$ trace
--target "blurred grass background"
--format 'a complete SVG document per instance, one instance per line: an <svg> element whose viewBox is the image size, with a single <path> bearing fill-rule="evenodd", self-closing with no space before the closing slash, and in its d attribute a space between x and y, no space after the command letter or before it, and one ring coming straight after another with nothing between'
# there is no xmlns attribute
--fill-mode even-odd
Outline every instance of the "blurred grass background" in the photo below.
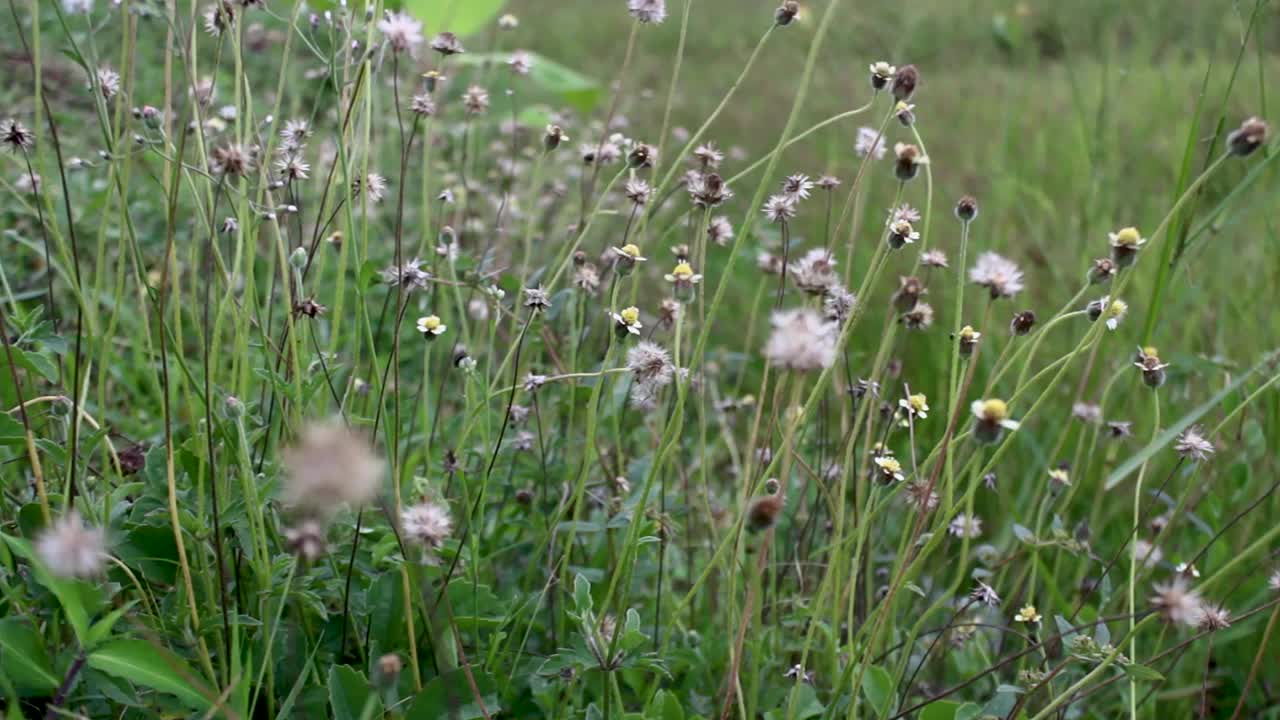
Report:
<svg viewBox="0 0 1280 720"><path fill-rule="evenodd" d="M866 102L868 63L878 60L919 65L925 81L913 100L935 172L937 209L945 209L965 191L979 196L983 210L976 241L980 248L1003 250L1029 267L1029 298L1052 304L1073 293L1083 275L1081 256L1103 256L1107 232L1130 223L1150 233L1178 194L1179 173L1202 87L1206 89L1191 171L1198 173L1225 102L1227 131L1249 115L1271 115L1266 78L1275 75L1280 31L1276 10L1265 3L1257 17L1256 39L1240 47L1255 9L1255 1L1113 0L861 0L843 4L820 58L815 84L798 130ZM1152 339L1182 350L1253 357L1263 339L1280 337L1280 318L1267 310L1280 274L1280 254L1275 253L1277 174L1271 166L1261 180L1235 200L1214 231L1203 234L1173 277L1177 292L1166 292L1161 322ZM731 85L771 17L774 0L689 0L694 3L673 123L695 129ZM532 49L610 83L622 58L630 25L622 0L582 2L512 0L508 7L524 20L512 45ZM772 38L763 58L709 136L723 147L770 148L786 118L822 2L805 2L804 22ZM683 2L671 2L668 22L641 31L628 87L649 89L650 100L632 101L622 109L639 135L658 129L678 40ZM781 172L851 172L854 128L878 123L882 108L825 129L788 151ZM1129 299L1135 312L1124 332L1140 335L1157 263L1150 257ZM1210 184L1198 208L1212 208L1249 169L1238 163ZM956 231L942 213L935 213L935 244L951 249ZM885 207L892 197L885 170L878 188ZM1169 322L1196 307L1196 323ZM1230 96L1226 95L1238 55L1242 57ZM895 123L889 140L906 139Z"/></svg>

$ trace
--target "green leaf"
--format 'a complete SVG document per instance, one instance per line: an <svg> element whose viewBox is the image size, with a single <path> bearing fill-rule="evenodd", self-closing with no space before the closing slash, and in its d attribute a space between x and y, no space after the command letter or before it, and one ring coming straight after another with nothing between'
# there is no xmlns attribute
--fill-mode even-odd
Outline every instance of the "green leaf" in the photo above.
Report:
<svg viewBox="0 0 1280 720"><path fill-rule="evenodd" d="M1149 667L1134 663L1124 666L1125 673L1135 680L1158 682L1165 680L1164 675Z"/></svg>
<svg viewBox="0 0 1280 720"><path fill-rule="evenodd" d="M894 683L892 677L888 671L879 666L872 665L867 668L862 686L862 692L877 716L887 717L894 698Z"/></svg>
<svg viewBox="0 0 1280 720"><path fill-rule="evenodd" d="M981 714L981 707L974 703L967 702L957 707L954 717L955 720L976 720Z"/></svg>
<svg viewBox="0 0 1280 720"><path fill-rule="evenodd" d="M25 445L25 431L23 426L19 419L6 413L0 413L0 445Z"/></svg>
<svg viewBox="0 0 1280 720"><path fill-rule="evenodd" d="M373 717L381 717L381 704L365 676L350 666L342 665L331 667L328 678L330 705L334 720L361 720L366 703L373 702L377 710Z"/></svg>
<svg viewBox="0 0 1280 720"><path fill-rule="evenodd" d="M127 603L93 624L86 637L86 647L91 648L107 639L118 622L138 601L134 600Z"/></svg>
<svg viewBox="0 0 1280 720"><path fill-rule="evenodd" d="M0 668L23 694L40 695L56 689L60 682L52 667L41 637L36 630L18 618L8 618L0 621Z"/></svg>
<svg viewBox="0 0 1280 720"><path fill-rule="evenodd" d="M184 660L166 649L138 639L118 639L100 646L88 655L87 662L90 667L105 673L128 681L139 686L176 696L191 708L198 711L206 711L213 707L212 694L199 691L199 682L196 674Z"/></svg>
<svg viewBox="0 0 1280 720"><path fill-rule="evenodd" d="M673 693L669 693L665 690L659 690L655 695L650 705L647 715L656 720L685 720L685 715L678 697Z"/></svg>
<svg viewBox="0 0 1280 720"><path fill-rule="evenodd" d="M423 23L428 34L433 34L443 31L449 31L461 36L471 35L495 19L505 4L505 0L402 0L401 7Z"/></svg>
<svg viewBox="0 0 1280 720"><path fill-rule="evenodd" d="M1163 431L1141 450L1130 457L1110 473L1103 488L1109 491L1171 442L1181 433L1210 411L1220 406L1223 400L1241 386L1259 370L1269 364L1277 355L1277 351L1268 352L1255 366L1235 377L1233 381L1208 400L1177 420Z"/></svg>
<svg viewBox="0 0 1280 720"><path fill-rule="evenodd" d="M475 720L485 717L485 711L492 717L498 717L501 709L494 682L489 676L476 672L474 679L484 703L484 712L477 704L469 682L462 670L455 670L432 679L415 698L405 716L406 720L435 720L442 717L451 720Z"/></svg>
<svg viewBox="0 0 1280 720"><path fill-rule="evenodd" d="M590 612L593 608L593 601L591 595L591 583L580 573L575 576L573 598L575 607L579 613L585 613Z"/></svg>
<svg viewBox="0 0 1280 720"><path fill-rule="evenodd" d="M49 572L39 560L29 542L23 539L3 535L2 537L14 553L26 559L31 565L36 580L50 591L58 600L65 616L82 646L89 647L89 615L86 608L100 606L102 602L101 592L94 586L86 582L56 577Z"/></svg>

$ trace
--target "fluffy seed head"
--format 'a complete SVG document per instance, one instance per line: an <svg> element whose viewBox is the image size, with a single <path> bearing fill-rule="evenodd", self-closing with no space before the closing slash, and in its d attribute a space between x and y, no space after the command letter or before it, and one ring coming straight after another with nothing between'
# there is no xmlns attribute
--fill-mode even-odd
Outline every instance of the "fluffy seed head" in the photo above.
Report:
<svg viewBox="0 0 1280 720"><path fill-rule="evenodd" d="M87 579L102 575L107 555L105 547L105 534L102 529L86 526L78 512L71 510L38 535L35 545L36 555L52 574L59 577Z"/></svg>
<svg viewBox="0 0 1280 720"><path fill-rule="evenodd" d="M376 455L366 439L335 420L312 423L304 429L294 445L283 452L283 460L285 471L284 499L287 504L314 516L328 518L344 505L359 506L372 500L380 488L384 472L384 461Z"/></svg>
<svg viewBox="0 0 1280 720"><path fill-rule="evenodd" d="M1023 290L1023 273L1014 262L994 252L987 251L981 254L969 272L970 281L988 289L992 299L1012 297Z"/></svg>
<svg viewBox="0 0 1280 720"><path fill-rule="evenodd" d="M767 360L776 367L803 372L828 368L833 364L836 356L836 343L839 330L836 324L825 319L808 307L775 312L771 320L773 330L763 350Z"/></svg>
<svg viewBox="0 0 1280 720"><path fill-rule="evenodd" d="M452 533L453 523L448 507L443 504L427 501L403 509L400 518L403 533L406 539L429 550L438 550Z"/></svg>

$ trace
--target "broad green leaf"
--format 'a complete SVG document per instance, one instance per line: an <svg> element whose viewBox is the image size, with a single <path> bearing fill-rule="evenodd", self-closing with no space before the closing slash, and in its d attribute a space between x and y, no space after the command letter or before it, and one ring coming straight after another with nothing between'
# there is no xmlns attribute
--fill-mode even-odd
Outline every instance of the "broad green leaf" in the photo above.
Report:
<svg viewBox="0 0 1280 720"><path fill-rule="evenodd" d="M505 4L505 0L401 0L401 8L423 22L425 33L432 35L444 31L452 32L460 36L468 36L482 29L489 23L495 20Z"/></svg>
<svg viewBox="0 0 1280 720"><path fill-rule="evenodd" d="M887 717L894 698L894 685L892 677L888 671L879 666L872 665L867 668L862 685L862 692L877 716Z"/></svg>
<svg viewBox="0 0 1280 720"><path fill-rule="evenodd" d="M86 639L86 647L91 648L104 641L109 637L116 624L138 601L130 601L93 624L89 630Z"/></svg>
<svg viewBox="0 0 1280 720"><path fill-rule="evenodd" d="M1144 448L1131 456L1108 476L1104 486L1104 490L1111 490L1122 481L1175 439L1179 434L1198 421L1209 412L1220 405L1227 396L1234 392L1258 371L1269 364L1278 355L1275 350L1265 356L1255 365L1247 371L1235 377L1233 381L1208 400L1174 422L1157 436Z"/></svg>
<svg viewBox="0 0 1280 720"><path fill-rule="evenodd" d="M921 711L920 720L955 720L958 711L960 707L960 703L952 701L938 701L927 706Z"/></svg>
<svg viewBox="0 0 1280 720"><path fill-rule="evenodd" d="M593 608L593 603L591 595L591 584L581 573L575 576L573 598L575 606L579 613L585 613L590 612Z"/></svg>
<svg viewBox="0 0 1280 720"><path fill-rule="evenodd" d="M6 674L19 690L38 695L57 689L60 681L52 669L49 658L41 637L36 630L18 618L8 618L0 621L0 671Z"/></svg>
<svg viewBox="0 0 1280 720"><path fill-rule="evenodd" d="M101 594L97 588L86 582L61 578L52 575L38 559L29 541L5 535L2 536L13 552L30 562L36 580L57 598L68 621L82 646L89 646L89 616L87 608L99 606L102 601Z"/></svg>
<svg viewBox="0 0 1280 720"><path fill-rule="evenodd" d="M439 717L451 720L475 720L485 717L485 711L492 717L498 717L500 713L499 699L494 689L494 683L490 677L474 670L474 679L484 703L483 711L477 703L469 681L462 670L454 670L431 680L416 697L405 716L406 720L434 720Z"/></svg>
<svg viewBox="0 0 1280 720"><path fill-rule="evenodd" d="M20 419L6 413L0 413L0 445L25 445L25 431Z"/></svg>
<svg viewBox="0 0 1280 720"><path fill-rule="evenodd" d="M980 706L974 703L966 702L957 708L954 716L955 720L975 720L980 717L982 710Z"/></svg>
<svg viewBox="0 0 1280 720"><path fill-rule="evenodd" d="M213 707L212 694L199 692L199 677L184 660L166 649L138 639L119 639L107 643L92 651L87 658L88 665L96 670L121 678L139 686L176 696L191 708L198 711L206 711Z"/></svg>
<svg viewBox="0 0 1280 720"><path fill-rule="evenodd" d="M381 702L363 674L349 666L339 665L331 667L328 678L330 705L334 720L361 720L366 703L372 702L377 710L372 717L381 717Z"/></svg>

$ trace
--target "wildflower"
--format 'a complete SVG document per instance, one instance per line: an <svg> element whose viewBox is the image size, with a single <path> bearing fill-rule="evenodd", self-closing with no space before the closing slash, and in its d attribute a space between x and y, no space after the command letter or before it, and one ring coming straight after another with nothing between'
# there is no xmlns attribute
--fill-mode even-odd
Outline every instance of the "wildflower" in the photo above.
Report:
<svg viewBox="0 0 1280 720"><path fill-rule="evenodd" d="M986 443L994 443L999 441L1005 429L1015 430L1019 427L1019 423L1009 417L1009 411L1006 403L1002 399L975 400L971 405L971 411L975 417L974 436L978 441Z"/></svg>
<svg viewBox="0 0 1280 720"><path fill-rule="evenodd" d="M428 340L445 333L447 327L437 315L429 315L418 318L417 323L417 330Z"/></svg>
<svg viewBox="0 0 1280 720"><path fill-rule="evenodd" d="M254 167L253 156L245 146L233 143L214 148L209 155L209 165L212 172L217 175L236 176L244 176Z"/></svg>
<svg viewBox="0 0 1280 720"><path fill-rule="evenodd" d="M717 216L710 221L707 228L707 235L709 240L722 247L727 245L729 241L734 238L734 228L726 216Z"/></svg>
<svg viewBox="0 0 1280 720"><path fill-rule="evenodd" d="M948 533L955 537L963 539L973 539L979 537L982 531L982 522L981 518L975 515L970 515L966 513L961 513L952 520L948 527Z"/></svg>
<svg viewBox="0 0 1280 720"><path fill-rule="evenodd" d="M793 174L784 179L782 186L782 192L797 201L808 199L813 188L814 184L806 174Z"/></svg>
<svg viewBox="0 0 1280 720"><path fill-rule="evenodd" d="M1041 621L1042 617L1033 604L1026 604L1014 616L1015 621L1028 624L1037 624Z"/></svg>
<svg viewBox="0 0 1280 720"><path fill-rule="evenodd" d="M957 337L958 343L958 351L962 357L970 357L976 348L981 337L981 333L975 330L970 326L967 325L962 328Z"/></svg>
<svg viewBox="0 0 1280 720"><path fill-rule="evenodd" d="M879 61L869 65L870 75L870 83L874 90L878 91L886 88L897 72L897 68L887 62Z"/></svg>
<svg viewBox="0 0 1280 720"><path fill-rule="evenodd" d="M231 24L234 18L235 6L230 0L219 0L207 8L202 13L205 31L214 37L219 37Z"/></svg>
<svg viewBox="0 0 1280 720"><path fill-rule="evenodd" d="M1108 421L1107 426L1109 434L1112 439L1119 439L1132 436L1132 423L1127 421Z"/></svg>
<svg viewBox="0 0 1280 720"><path fill-rule="evenodd" d="M1275 570L1268 579L1268 588L1274 591L1280 591L1280 570Z"/></svg>
<svg viewBox="0 0 1280 720"><path fill-rule="evenodd" d="M783 509L784 503L781 493L775 493L755 498L748 507L747 518L747 524L749 529L756 532L767 529L775 524Z"/></svg>
<svg viewBox="0 0 1280 720"><path fill-rule="evenodd" d="M549 151L557 148L561 143L569 140L570 138L559 125L550 124L546 126L543 141L544 147Z"/></svg>
<svg viewBox="0 0 1280 720"><path fill-rule="evenodd" d="M1099 405L1082 402L1075 402L1072 407L1072 416L1088 424L1100 424L1103 420L1101 407Z"/></svg>
<svg viewBox="0 0 1280 720"><path fill-rule="evenodd" d="M783 266L781 258L770 253L761 251L757 256L757 268L762 272L769 275L776 275L781 274Z"/></svg>
<svg viewBox="0 0 1280 720"><path fill-rule="evenodd" d="M1148 240L1142 237L1137 229L1133 227L1125 227L1118 231L1109 233L1109 240L1112 250L1112 259L1115 265L1119 269L1127 268L1135 262L1138 251Z"/></svg>
<svg viewBox="0 0 1280 720"><path fill-rule="evenodd" d="M1157 566L1163 558L1163 553L1161 549L1149 541L1141 538L1134 540L1133 546L1133 559L1141 563L1148 568L1153 568Z"/></svg>
<svg viewBox="0 0 1280 720"><path fill-rule="evenodd" d="M447 56L464 53L465 50L458 37L453 32L441 32L431 40L430 47L443 56Z"/></svg>
<svg viewBox="0 0 1280 720"><path fill-rule="evenodd" d="M643 326L640 321L638 308L632 306L624 309L618 313L610 313L616 324L616 329L620 337L624 337L628 334L636 335L640 335L640 330Z"/></svg>
<svg viewBox="0 0 1280 720"><path fill-rule="evenodd" d="M313 319L322 315L327 311L327 307L317 302L311 298L305 298L294 303L293 312L295 317L308 317Z"/></svg>
<svg viewBox="0 0 1280 720"><path fill-rule="evenodd" d="M675 368L667 351L659 345L650 341L641 341L628 351L626 357L626 366L633 375L631 398L633 403L641 407L652 407L660 390L670 384L675 374Z"/></svg>
<svg viewBox="0 0 1280 720"><path fill-rule="evenodd" d="M694 172L695 177L687 184L687 189L692 201L697 208L713 208L732 198L735 194L724 182L720 175L715 173L699 174Z"/></svg>
<svg viewBox="0 0 1280 720"><path fill-rule="evenodd" d="M1241 124L1239 128L1229 133L1227 142L1229 150L1232 154L1239 156L1246 156L1251 154L1266 142L1269 134L1269 128L1266 122L1257 117L1250 117Z"/></svg>
<svg viewBox="0 0 1280 720"><path fill-rule="evenodd" d="M970 599L977 603L983 604L989 607L995 607L999 605L1001 601L1000 597L993 588L979 580L976 586L969 595Z"/></svg>
<svg viewBox="0 0 1280 720"><path fill-rule="evenodd" d="M624 187L624 194L627 199L637 206L641 206L645 205L650 201L653 191L651 186L645 180L636 178L628 181Z"/></svg>
<svg viewBox="0 0 1280 720"><path fill-rule="evenodd" d="M281 179L291 182L308 179L311 167L299 154L289 153L280 157L274 165Z"/></svg>
<svg viewBox="0 0 1280 720"><path fill-rule="evenodd" d="M288 527L283 531L286 546L298 557L307 562L314 562L322 557L327 549L327 542L324 525L312 519L306 519L294 526Z"/></svg>
<svg viewBox="0 0 1280 720"><path fill-rule="evenodd" d="M646 261L645 257L641 256L641 250L634 244L629 243L621 247L615 247L611 248L612 252L615 256L615 268L619 275L624 276L629 275L635 267L637 263Z"/></svg>
<svg viewBox="0 0 1280 720"><path fill-rule="evenodd" d="M107 555L105 547L105 534L102 529L86 525L77 511L72 509L39 534L35 546L36 555L52 574L58 577L88 579L102 574Z"/></svg>
<svg viewBox="0 0 1280 720"><path fill-rule="evenodd" d="M1200 577L1200 572L1194 564L1189 564L1185 562L1180 562L1175 566L1175 570L1178 574L1197 579Z"/></svg>
<svg viewBox="0 0 1280 720"><path fill-rule="evenodd" d="M20 122L12 117L0 123L0 140L13 151L26 151L34 145L34 135Z"/></svg>
<svg viewBox="0 0 1280 720"><path fill-rule="evenodd" d="M973 196L965 195L957 202L954 210L956 217L963 222L966 223L973 221L977 216L979 210L977 201Z"/></svg>
<svg viewBox="0 0 1280 720"><path fill-rule="evenodd" d="M692 267L686 262L679 262L670 273L664 275L664 279L668 282L673 283L677 298L687 302L691 299L697 284L701 282L703 275L694 273Z"/></svg>
<svg viewBox="0 0 1280 720"><path fill-rule="evenodd" d="M809 371L827 368L833 364L836 356L836 343L839 331L836 324L827 320L811 309L801 308L774 312L771 320L773 329L763 351L767 360L776 367L798 371Z"/></svg>
<svg viewBox="0 0 1280 720"><path fill-rule="evenodd" d="M461 99L463 105L466 111L469 115L480 115L486 113L489 107L490 101L489 95L486 89L477 85L472 85L462 94Z"/></svg>
<svg viewBox="0 0 1280 720"><path fill-rule="evenodd" d="M932 307L929 303L923 302L918 302L910 311L905 313L901 316L901 320L906 328L914 330L922 330L926 329L932 325L934 317L934 312Z"/></svg>
<svg viewBox="0 0 1280 720"><path fill-rule="evenodd" d="M1215 631L1225 629L1230 627L1230 612L1222 606L1205 604L1201 607L1197 623L1197 628L1202 631Z"/></svg>
<svg viewBox="0 0 1280 720"><path fill-rule="evenodd" d="M446 81L446 76L438 70L432 69L421 75L427 93L434 93L438 87Z"/></svg>
<svg viewBox="0 0 1280 720"><path fill-rule="evenodd" d="M593 263L575 263L573 282L574 286L592 296L596 294L599 288L600 280L598 269Z"/></svg>
<svg viewBox="0 0 1280 720"><path fill-rule="evenodd" d="M681 313L681 304L672 298L665 298L660 302L658 315L659 325L668 329L673 328Z"/></svg>
<svg viewBox="0 0 1280 720"><path fill-rule="evenodd" d="M892 456L884 455L873 458L876 466L878 474L882 482L901 481L905 479L900 462Z"/></svg>
<svg viewBox="0 0 1280 720"><path fill-rule="evenodd" d="M429 550L438 550L452 532L453 522L447 505L428 501L407 507L402 510L400 519L402 531L407 540L420 545Z"/></svg>
<svg viewBox="0 0 1280 720"><path fill-rule="evenodd" d="M914 124L916 117L914 111L915 105L902 101L898 101L895 106L894 112L895 116L903 127L910 127Z"/></svg>
<svg viewBox="0 0 1280 720"><path fill-rule="evenodd" d="M949 263L948 258L944 251L935 249L926 251L920 255L920 262L927 267L931 267L945 269L949 267Z"/></svg>
<svg viewBox="0 0 1280 720"><path fill-rule="evenodd" d="M511 54L507 62L508 66L515 75L520 76L526 76L531 72L533 60L531 55L525 51L516 51Z"/></svg>
<svg viewBox="0 0 1280 720"><path fill-rule="evenodd" d="M824 248L815 248L796 261L789 269L798 288L813 295L822 295L831 287L838 283L838 277L835 271L837 262L832 254Z"/></svg>
<svg viewBox="0 0 1280 720"><path fill-rule="evenodd" d="M119 74L110 68L106 67L101 67L96 72L96 78L98 90L104 99L108 100L117 95L120 90L121 84L121 79Z"/></svg>
<svg viewBox="0 0 1280 720"><path fill-rule="evenodd" d="M1203 436L1201 428L1197 426L1191 426L1179 435L1174 447L1175 451L1183 458L1199 461L1206 461L1216 451L1213 443Z"/></svg>
<svg viewBox="0 0 1280 720"><path fill-rule="evenodd" d="M421 23L406 12L387 12L377 25L385 40L394 52L414 52L423 40ZM433 40L433 48L436 46Z"/></svg>
<svg viewBox="0 0 1280 720"><path fill-rule="evenodd" d="M886 239L889 247L894 250L900 249L907 244L913 243L920 238L919 232L915 231L911 223L904 220L897 220L890 227Z"/></svg>
<svg viewBox="0 0 1280 720"><path fill-rule="evenodd" d="M940 496L931 488L929 483L924 481L917 481L908 484L904 492L904 498L908 504L921 512L928 513L936 509L940 501Z"/></svg>
<svg viewBox="0 0 1280 720"><path fill-rule="evenodd" d="M893 76L891 89L894 96L898 101L905 101L913 95L920 81L919 72L915 65L910 64L897 69Z"/></svg>
<svg viewBox="0 0 1280 720"><path fill-rule="evenodd" d="M628 8L630 13L638 22L648 24L660 24L666 19L667 13L665 0L628 0Z"/></svg>
<svg viewBox="0 0 1280 720"><path fill-rule="evenodd" d="M548 379L546 375L531 373L526 375L521 385L525 391L532 394L539 390L546 383Z"/></svg>
<svg viewBox="0 0 1280 720"><path fill-rule="evenodd" d="M376 204L382 200L387 190L387 180L378 173L369 173L362 178L358 178L352 181L352 194L358 196L363 195L370 204Z"/></svg>
<svg viewBox="0 0 1280 720"><path fill-rule="evenodd" d="M970 281L976 284L987 288L992 299L1012 297L1024 289L1023 273L1014 262L994 252L987 251L981 254L969 272Z"/></svg>
<svg viewBox="0 0 1280 720"><path fill-rule="evenodd" d="M1155 348L1139 348L1137 358L1133 364L1142 372L1143 381L1148 387L1157 388L1163 385L1166 379L1165 370L1170 364L1161 362Z"/></svg>
<svg viewBox="0 0 1280 720"><path fill-rule="evenodd" d="M863 126L858 128L854 146L855 154L860 157L872 156L877 160L883 159L887 151L885 140L875 128Z"/></svg>
<svg viewBox="0 0 1280 720"><path fill-rule="evenodd" d="M899 312L908 312L916 307L921 297L929 292L918 277L899 277L899 287L895 292L891 299L894 306Z"/></svg>
<svg viewBox="0 0 1280 720"><path fill-rule="evenodd" d="M789 670L784 673L784 678L790 680L800 680L808 684L813 685L815 678L815 673L812 671L805 671L802 665L797 664L792 666Z"/></svg>
<svg viewBox="0 0 1280 720"><path fill-rule="evenodd" d="M304 429L294 445L283 452L286 481L284 487L286 503L322 517L329 517L342 505L359 506L369 502L376 494L382 481L384 465L365 439L335 420L312 424Z"/></svg>
<svg viewBox="0 0 1280 720"><path fill-rule="evenodd" d="M1176 575L1168 583L1157 583L1154 587L1155 594L1150 598L1150 603L1166 623L1195 627L1199 622L1203 601L1199 593L1191 588L1186 578L1181 575Z"/></svg>
<svg viewBox="0 0 1280 720"><path fill-rule="evenodd" d="M1094 261L1087 274L1088 281L1092 284L1101 284L1109 282L1118 272L1118 268L1115 262L1110 258L1099 258Z"/></svg>
<svg viewBox="0 0 1280 720"><path fill-rule="evenodd" d="M855 400L860 400L869 395L878 399L880 391L880 387L878 382L864 378L860 378L849 388L849 392Z"/></svg>
<svg viewBox="0 0 1280 720"><path fill-rule="evenodd" d="M905 411L910 418L926 419L929 408L926 395L922 393L908 395L906 398L899 399L898 406Z"/></svg>
<svg viewBox="0 0 1280 720"><path fill-rule="evenodd" d="M826 289L823 301L823 315L828 321L842 323L848 320L856 303L855 295L841 285L833 284Z"/></svg>
<svg viewBox="0 0 1280 720"><path fill-rule="evenodd" d="M431 276L420 268L423 262L420 258L414 258L399 267L391 266L382 270L381 275L383 282L392 287L401 286L407 291L426 287Z"/></svg>
<svg viewBox="0 0 1280 720"><path fill-rule="evenodd" d="M1071 485L1071 481L1069 472L1066 468L1060 467L1055 468L1051 468L1048 473L1051 483L1056 486L1067 486Z"/></svg>
<svg viewBox="0 0 1280 720"><path fill-rule="evenodd" d="M1128 304L1118 298L1113 300L1108 296L1104 296L1099 300L1090 302L1086 308L1087 315L1091 321L1096 321L1104 317L1107 328L1114 331L1127 313L1128 309Z"/></svg>
<svg viewBox="0 0 1280 720"><path fill-rule="evenodd" d="M635 143L627 157L629 166L634 169L652 168L657 158L657 149L650 145L643 143Z"/></svg>
<svg viewBox="0 0 1280 720"><path fill-rule="evenodd" d="M779 194L770 197L765 203L762 211L771 222L778 223L784 223L791 218L795 217L797 210L796 202L794 196Z"/></svg>
<svg viewBox="0 0 1280 720"><path fill-rule="evenodd" d="M896 159L895 172L898 179L904 182L913 179L918 173L921 166L928 164L929 160L915 144L895 143L894 150Z"/></svg>
<svg viewBox="0 0 1280 720"><path fill-rule="evenodd" d="M707 142L697 147L693 152L694 157L704 169L711 170L717 169L724 160L724 153L718 149L713 142Z"/></svg>
<svg viewBox="0 0 1280 720"><path fill-rule="evenodd" d="M545 311L551 308L551 303L546 290L539 287L540 288L525 288L524 293L525 297L524 306L534 311L540 310Z"/></svg>
<svg viewBox="0 0 1280 720"><path fill-rule="evenodd" d="M800 6L798 0L785 0L775 11L775 21L778 26L784 27L793 23L800 13Z"/></svg>
<svg viewBox="0 0 1280 720"><path fill-rule="evenodd" d="M420 117L430 117L434 115L436 111L435 101L429 93L420 93L413 96L410 103L410 111Z"/></svg>

